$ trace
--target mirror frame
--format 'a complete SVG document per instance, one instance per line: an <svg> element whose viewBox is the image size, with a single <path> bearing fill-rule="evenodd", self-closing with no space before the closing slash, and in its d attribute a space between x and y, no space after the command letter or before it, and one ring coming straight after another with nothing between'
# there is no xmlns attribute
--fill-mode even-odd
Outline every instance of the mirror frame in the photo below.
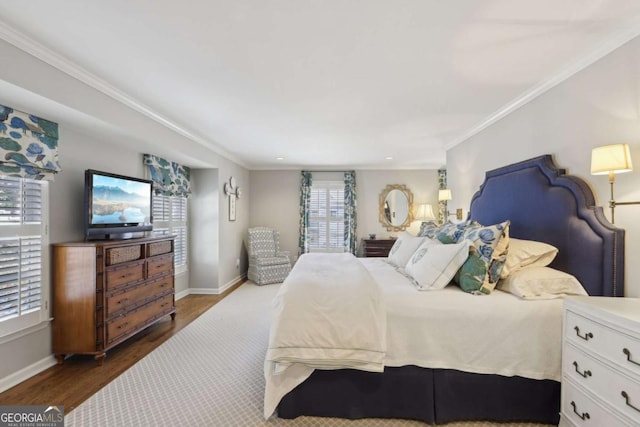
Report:
<svg viewBox="0 0 640 427"><path fill-rule="evenodd" d="M387 231L403 231L410 226L414 218L413 207L413 193L403 184L390 184L383 189L379 196L379 221ZM397 226L392 225L386 218L384 210L384 204L389 193L394 190L399 190L406 196L408 203L408 214L406 220L401 224Z"/></svg>

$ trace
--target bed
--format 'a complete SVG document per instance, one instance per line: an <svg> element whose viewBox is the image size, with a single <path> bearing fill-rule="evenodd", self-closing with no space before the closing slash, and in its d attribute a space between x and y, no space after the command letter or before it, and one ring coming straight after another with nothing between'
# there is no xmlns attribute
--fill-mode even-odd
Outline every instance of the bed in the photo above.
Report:
<svg viewBox="0 0 640 427"><path fill-rule="evenodd" d="M302 415L353 418L375 417L416 419L432 424L469 420L485 420L501 422L521 421L557 424L559 420L560 386L558 373L550 373L540 378L529 374L518 375L518 367L502 371L488 372L468 366L457 369L442 368L432 361L411 363L399 356L392 367L388 362L381 373L375 356L372 365L356 369L322 369L304 368L304 379L278 400L277 415L282 418L294 418ZM511 221L510 232L511 237L548 242L560 250L551 267L574 275L590 295L623 296L624 231L611 225L604 216L601 208L595 206L595 199L588 185L578 177L566 175L564 170L556 167L549 154L487 172L484 182L471 201L469 219L485 224L495 224L507 220ZM561 329L557 323L543 324L537 328L558 337ZM494 294L484 297L469 296L485 299L483 303L503 304ZM386 275L381 266L367 265L374 276ZM552 351L557 359L560 351L560 342L555 338ZM546 305L556 314L561 300ZM270 415L265 405L265 416Z"/></svg>

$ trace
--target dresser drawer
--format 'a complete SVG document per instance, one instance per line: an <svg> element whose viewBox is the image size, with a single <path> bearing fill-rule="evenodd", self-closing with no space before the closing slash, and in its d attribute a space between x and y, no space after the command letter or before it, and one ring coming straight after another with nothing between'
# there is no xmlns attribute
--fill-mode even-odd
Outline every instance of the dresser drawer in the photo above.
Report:
<svg viewBox="0 0 640 427"><path fill-rule="evenodd" d="M565 332L566 338L578 347L583 349L588 353L595 353L624 369L640 377L640 341L635 338L614 330L578 315L568 310L566 317Z"/></svg>
<svg viewBox="0 0 640 427"><path fill-rule="evenodd" d="M598 395L600 399L609 404L613 412L624 414L640 426L640 384L596 360L587 356L578 349L570 344L565 343L563 350L563 370L565 377Z"/></svg>
<svg viewBox="0 0 640 427"><path fill-rule="evenodd" d="M144 261L133 263L125 266L112 268L107 269L105 273L106 277L106 287L107 291L141 280L144 278Z"/></svg>
<svg viewBox="0 0 640 427"><path fill-rule="evenodd" d="M568 381L563 381L562 387L563 387L562 411L564 418L566 418L572 423L577 426L610 427L629 427L632 425L618 418L598 404L593 400Z"/></svg>
<svg viewBox="0 0 640 427"><path fill-rule="evenodd" d="M165 255L154 257L149 259L147 265L147 277L151 277L159 275L165 273L173 271L173 255Z"/></svg>
<svg viewBox="0 0 640 427"><path fill-rule="evenodd" d="M173 287L173 276L166 276L166 277L146 283L142 285L128 289L128 290L107 296L106 311L107 318L120 314L156 298L160 295L169 292Z"/></svg>
<svg viewBox="0 0 640 427"><path fill-rule="evenodd" d="M127 314L114 319L107 323L107 346L131 333L147 326L160 317L170 312L174 306L174 295L171 293L134 310Z"/></svg>

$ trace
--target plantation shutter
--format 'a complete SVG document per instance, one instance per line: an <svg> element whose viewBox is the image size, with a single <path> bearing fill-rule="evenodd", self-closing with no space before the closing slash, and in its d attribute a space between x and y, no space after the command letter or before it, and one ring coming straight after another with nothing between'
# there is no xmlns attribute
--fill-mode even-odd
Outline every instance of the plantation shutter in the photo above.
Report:
<svg viewBox="0 0 640 427"><path fill-rule="evenodd" d="M4 234L0 239L0 322L32 312L41 308L42 304L41 296L42 292L42 236L37 234L40 230L42 219L42 185L38 182L19 178L0 176L0 225ZM16 235L21 237L12 237Z"/></svg>
<svg viewBox="0 0 640 427"><path fill-rule="evenodd" d="M333 252L344 252L345 248L344 239L344 183L332 181L313 181L311 188L311 196L309 212L309 225L308 229L309 247L310 251Z"/></svg>
<svg viewBox="0 0 640 427"><path fill-rule="evenodd" d="M178 196L168 196L155 194L153 200L153 215L154 231L156 234L171 235L175 235L174 246L174 268L186 267L187 259L187 249L188 245L187 238L187 201L186 197Z"/></svg>

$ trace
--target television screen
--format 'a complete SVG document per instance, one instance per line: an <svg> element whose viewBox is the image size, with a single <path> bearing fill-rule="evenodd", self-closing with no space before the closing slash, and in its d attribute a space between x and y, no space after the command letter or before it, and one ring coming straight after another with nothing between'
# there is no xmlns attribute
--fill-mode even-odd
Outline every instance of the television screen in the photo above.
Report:
<svg viewBox="0 0 640 427"><path fill-rule="evenodd" d="M85 190L87 222L86 235L126 233L151 230L151 215L152 181L91 170L87 170L85 180Z"/></svg>

